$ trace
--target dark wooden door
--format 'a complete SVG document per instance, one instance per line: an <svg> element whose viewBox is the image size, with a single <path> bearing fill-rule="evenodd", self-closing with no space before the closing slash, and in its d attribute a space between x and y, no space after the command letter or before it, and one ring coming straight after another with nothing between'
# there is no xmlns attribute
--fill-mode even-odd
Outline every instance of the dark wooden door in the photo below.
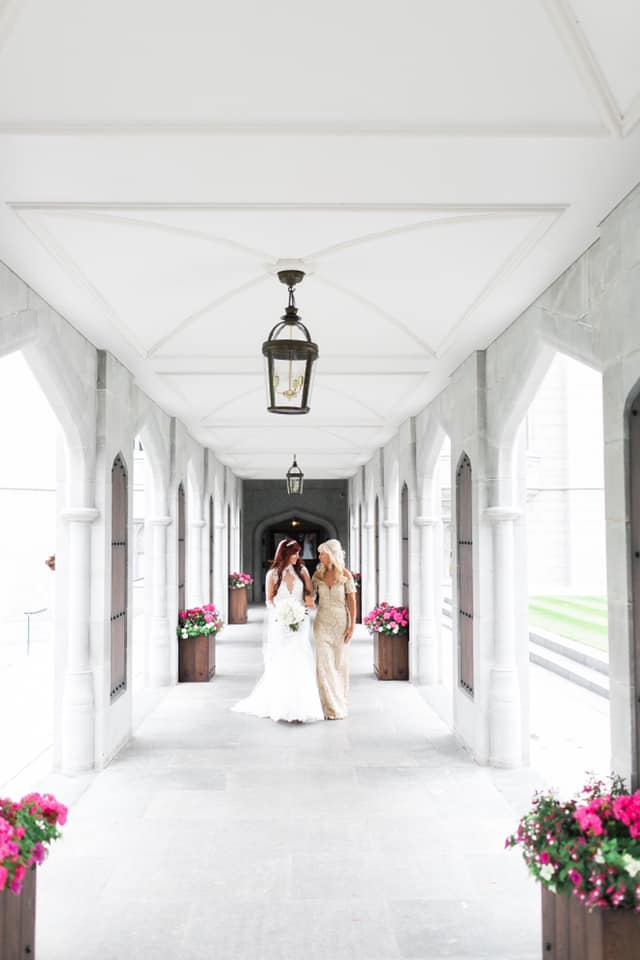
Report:
<svg viewBox="0 0 640 960"><path fill-rule="evenodd" d="M470 461L467 455L463 454L457 470L456 483L457 574L458 626L459 650L459 683L468 693L473 694L474 684L473 631L473 553L472 530L472 471Z"/></svg>
<svg viewBox="0 0 640 960"><path fill-rule="evenodd" d="M629 418L629 471L628 482L630 513L631 583L632 593L632 612L633 622L636 720L635 725L636 778L635 789L639 787L640 779L640 392L630 407Z"/></svg>
<svg viewBox="0 0 640 960"><path fill-rule="evenodd" d="M402 606L409 607L409 504L408 487L404 483L401 494L401 540L402 554L401 558L402 570Z"/></svg>
<svg viewBox="0 0 640 960"><path fill-rule="evenodd" d="M375 580L374 584L375 590L374 602L376 606L380 603L380 555L379 528L380 524L379 511L379 501L377 496L375 500L374 519L374 570Z"/></svg>
<svg viewBox="0 0 640 960"><path fill-rule="evenodd" d="M213 497L210 497L209 506L209 544L208 548L209 568L209 602L214 603L214 510Z"/></svg>
<svg viewBox="0 0 640 960"><path fill-rule="evenodd" d="M128 574L127 471L122 459L119 454L115 459L112 468L111 525L111 604L110 619L111 641L111 675L110 694L112 700L126 689L127 653L127 578Z"/></svg>
<svg viewBox="0 0 640 960"><path fill-rule="evenodd" d="M186 577L186 538L185 534L186 526L186 508L184 487L181 482L178 488L178 595L178 608L181 612L185 609L186 595L185 589Z"/></svg>

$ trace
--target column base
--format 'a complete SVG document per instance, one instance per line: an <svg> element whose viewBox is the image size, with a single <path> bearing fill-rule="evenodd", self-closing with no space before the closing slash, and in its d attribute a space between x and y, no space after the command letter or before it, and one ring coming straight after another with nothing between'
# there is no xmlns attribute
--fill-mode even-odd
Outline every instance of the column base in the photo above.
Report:
<svg viewBox="0 0 640 960"><path fill-rule="evenodd" d="M493 667L490 673L489 690L489 723L490 749L489 764L496 767L507 768L517 768L521 766L523 753L522 744L521 704L518 675L516 669Z"/></svg>

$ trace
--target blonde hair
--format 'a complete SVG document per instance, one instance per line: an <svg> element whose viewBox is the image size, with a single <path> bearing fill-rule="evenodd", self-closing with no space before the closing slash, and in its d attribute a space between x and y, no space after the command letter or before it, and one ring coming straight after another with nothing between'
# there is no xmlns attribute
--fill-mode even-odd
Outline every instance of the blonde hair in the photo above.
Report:
<svg viewBox="0 0 640 960"><path fill-rule="evenodd" d="M336 569L336 582L344 582L348 579L345 574L345 554L339 540L335 539L331 539L320 544L317 549L328 554L332 565ZM319 579L323 579L327 569L323 563L319 563L313 576Z"/></svg>

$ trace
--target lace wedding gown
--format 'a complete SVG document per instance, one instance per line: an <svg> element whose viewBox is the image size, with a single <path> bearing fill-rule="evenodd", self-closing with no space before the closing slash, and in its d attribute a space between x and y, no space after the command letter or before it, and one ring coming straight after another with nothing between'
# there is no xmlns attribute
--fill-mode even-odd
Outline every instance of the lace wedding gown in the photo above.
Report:
<svg viewBox="0 0 640 960"><path fill-rule="evenodd" d="M281 600L292 598L303 604L304 590L303 583L291 567L283 573L282 581L273 602L268 604L268 620L267 637L264 650L264 672L250 695L235 705L232 710L274 720L311 722L325 719L317 688L315 658L310 639L310 621L307 615L297 631L293 631L277 620L277 606ZM292 590L287 587L286 579L292 580Z"/></svg>

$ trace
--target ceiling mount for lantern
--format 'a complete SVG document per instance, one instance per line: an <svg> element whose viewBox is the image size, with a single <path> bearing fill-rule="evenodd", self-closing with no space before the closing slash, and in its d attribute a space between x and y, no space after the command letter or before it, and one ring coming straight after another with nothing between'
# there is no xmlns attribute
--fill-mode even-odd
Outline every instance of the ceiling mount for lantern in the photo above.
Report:
<svg viewBox="0 0 640 960"><path fill-rule="evenodd" d="M310 412L309 402L313 365L318 356L318 347L311 339L308 329L299 318L295 303L294 288L305 276L304 270L296 269L284 269L277 272L279 280L288 287L289 300L284 314L270 332L268 339L262 344L262 352L266 359L267 367L268 412L287 414L304 414Z"/></svg>
<svg viewBox="0 0 640 960"><path fill-rule="evenodd" d="M290 495L301 495L303 490L303 484L304 476L296 461L296 455L294 454L293 462L286 475L287 493Z"/></svg>

